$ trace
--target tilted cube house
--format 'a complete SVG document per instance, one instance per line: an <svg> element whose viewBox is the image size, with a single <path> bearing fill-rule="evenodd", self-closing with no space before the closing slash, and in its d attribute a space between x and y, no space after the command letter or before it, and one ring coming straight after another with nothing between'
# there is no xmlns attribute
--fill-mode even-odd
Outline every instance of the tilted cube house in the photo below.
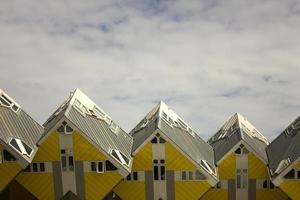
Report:
<svg viewBox="0 0 300 200"><path fill-rule="evenodd" d="M206 142L177 114L165 103L160 102L128 133L115 123L112 118L81 91L76 88L42 126L35 121L11 98L0 89L0 199L34 199L49 200L53 199L120 200L204 200L253 200L257 199L274 200L300 199L300 118L296 119L287 129L270 144L264 136L244 117L238 113L234 115Z"/></svg>

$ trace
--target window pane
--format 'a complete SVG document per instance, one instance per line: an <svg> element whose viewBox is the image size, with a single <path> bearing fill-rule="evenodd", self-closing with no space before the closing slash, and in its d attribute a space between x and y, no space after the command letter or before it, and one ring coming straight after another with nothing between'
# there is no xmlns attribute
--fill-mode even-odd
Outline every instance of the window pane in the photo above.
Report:
<svg viewBox="0 0 300 200"><path fill-rule="evenodd" d="M161 167L161 180L165 180L165 166L161 166L160 169Z"/></svg>
<svg viewBox="0 0 300 200"><path fill-rule="evenodd" d="M289 171L284 177L288 179L294 179L295 175L295 170L293 169Z"/></svg>
<svg viewBox="0 0 300 200"><path fill-rule="evenodd" d="M242 188L247 188L248 183L247 174L243 174L242 184Z"/></svg>
<svg viewBox="0 0 300 200"><path fill-rule="evenodd" d="M65 126L61 126L56 130L60 133L64 133L65 128L63 127Z"/></svg>
<svg viewBox="0 0 300 200"><path fill-rule="evenodd" d="M263 183L263 188L267 188L268 187L267 182L267 181L266 179Z"/></svg>
<svg viewBox="0 0 300 200"><path fill-rule="evenodd" d="M166 141L162 138L160 137L159 139L159 143L164 144Z"/></svg>
<svg viewBox="0 0 300 200"><path fill-rule="evenodd" d="M96 166L96 162L91 162L91 171L97 171Z"/></svg>
<svg viewBox="0 0 300 200"><path fill-rule="evenodd" d="M10 104L5 101L2 97L0 97L0 101L1 103L0 104L2 104L6 106L10 106Z"/></svg>
<svg viewBox="0 0 300 200"><path fill-rule="evenodd" d="M274 184L270 181L270 188L273 189L275 188Z"/></svg>
<svg viewBox="0 0 300 200"><path fill-rule="evenodd" d="M16 139L12 139L10 142L10 145L14 147L15 149L19 151L19 153L22 153L18 144L17 143Z"/></svg>
<svg viewBox="0 0 300 200"><path fill-rule="evenodd" d="M32 170L30 168L32 167L29 165L23 170L26 172L30 172Z"/></svg>
<svg viewBox="0 0 300 200"><path fill-rule="evenodd" d="M117 167L112 164L109 160L106 160L105 164L106 162L106 170L109 171L113 171L117 170Z"/></svg>
<svg viewBox="0 0 300 200"><path fill-rule="evenodd" d="M205 178L203 174L202 175L198 169L195 173L195 178L196 180L200 180Z"/></svg>
<svg viewBox="0 0 300 200"><path fill-rule="evenodd" d="M40 171L43 172L45 171L45 164L44 163L40 163Z"/></svg>
<svg viewBox="0 0 300 200"><path fill-rule="evenodd" d="M26 151L27 155L30 155L32 151L32 148L30 147L22 141L22 143Z"/></svg>
<svg viewBox="0 0 300 200"><path fill-rule="evenodd" d="M237 188L241 188L241 175L238 174L237 177Z"/></svg>
<svg viewBox="0 0 300 200"><path fill-rule="evenodd" d="M103 162L98 162L98 172L103 172L104 170L103 166Z"/></svg>
<svg viewBox="0 0 300 200"><path fill-rule="evenodd" d="M237 154L241 154L241 149L239 148L234 152Z"/></svg>
<svg viewBox="0 0 300 200"><path fill-rule="evenodd" d="M38 171L38 167L37 163L33 163L33 172L37 172Z"/></svg>
<svg viewBox="0 0 300 200"><path fill-rule="evenodd" d="M156 144L157 142L157 138L155 136L151 141L152 144Z"/></svg>
<svg viewBox="0 0 300 200"><path fill-rule="evenodd" d="M5 161L16 161L16 158L6 150L3 150L3 156Z"/></svg>
<svg viewBox="0 0 300 200"><path fill-rule="evenodd" d="M69 156L68 160L69 158L69 170L71 171L75 170L74 169L73 156Z"/></svg>
<svg viewBox="0 0 300 200"><path fill-rule="evenodd" d="M127 174L126 180L131 180L131 174L129 174L128 176Z"/></svg>
<svg viewBox="0 0 300 200"><path fill-rule="evenodd" d="M193 180L193 172L191 171L189 171L189 180Z"/></svg>
<svg viewBox="0 0 300 200"><path fill-rule="evenodd" d="M66 128L66 132L70 132L68 133L73 132L73 129L69 126L67 125Z"/></svg>
<svg viewBox="0 0 300 200"><path fill-rule="evenodd" d="M154 166L154 180L158 180L158 166Z"/></svg>
<svg viewBox="0 0 300 200"><path fill-rule="evenodd" d="M186 172L184 171L182 171L181 175L181 179L184 180L186 180Z"/></svg>
<svg viewBox="0 0 300 200"><path fill-rule="evenodd" d="M66 171L66 164L67 160L66 162L66 156L61 156L61 162L63 171Z"/></svg>
<svg viewBox="0 0 300 200"><path fill-rule="evenodd" d="M297 174L297 178L300 179L300 171L298 171Z"/></svg>
<svg viewBox="0 0 300 200"><path fill-rule="evenodd" d="M158 164L158 160L157 160L152 161L156 164L157 162Z"/></svg>
<svg viewBox="0 0 300 200"><path fill-rule="evenodd" d="M138 173L137 172L133 172L133 180L138 180Z"/></svg>

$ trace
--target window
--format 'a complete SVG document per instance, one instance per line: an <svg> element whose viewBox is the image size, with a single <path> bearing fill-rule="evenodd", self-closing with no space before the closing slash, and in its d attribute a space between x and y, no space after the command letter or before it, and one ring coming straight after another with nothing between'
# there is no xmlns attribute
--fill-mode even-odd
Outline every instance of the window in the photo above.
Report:
<svg viewBox="0 0 300 200"><path fill-rule="evenodd" d="M182 171L181 176L182 181L183 180L187 180L186 171Z"/></svg>
<svg viewBox="0 0 300 200"><path fill-rule="evenodd" d="M239 189L246 189L248 184L248 170L246 169L237 169L236 174L237 178L236 176L236 183L237 181L236 187Z"/></svg>
<svg viewBox="0 0 300 200"><path fill-rule="evenodd" d="M90 163L91 165L91 171L99 173L103 173L104 171L104 161L94 161Z"/></svg>
<svg viewBox="0 0 300 200"><path fill-rule="evenodd" d="M201 160L201 162L200 163L203 168L211 174L215 174L214 170L216 170L212 167L210 167L212 166L208 164L206 160Z"/></svg>
<svg viewBox="0 0 300 200"><path fill-rule="evenodd" d="M29 156L30 157L32 153L33 149L30 147L25 143L21 140L20 139L12 138L9 143L14 149L20 153L20 154Z"/></svg>
<svg viewBox="0 0 300 200"><path fill-rule="evenodd" d="M293 169L289 171L284 177L284 178L289 179L294 179L295 177L295 170Z"/></svg>
<svg viewBox="0 0 300 200"><path fill-rule="evenodd" d="M204 180L205 178L203 174L201 174L199 170L195 170L197 171L181 171L181 180Z"/></svg>
<svg viewBox="0 0 300 200"><path fill-rule="evenodd" d="M151 141L152 144L164 144L166 141L160 136L161 135L157 133L153 139Z"/></svg>
<svg viewBox="0 0 300 200"><path fill-rule="evenodd" d="M138 180L138 172L133 172L129 174L126 178L126 180L131 181L131 180L136 181Z"/></svg>
<svg viewBox="0 0 300 200"><path fill-rule="evenodd" d="M57 129L58 132L62 134L70 134L74 131L73 130L67 123L68 122L63 121L61 126Z"/></svg>
<svg viewBox="0 0 300 200"><path fill-rule="evenodd" d="M16 161L16 158L6 150L3 150L3 160L6 161Z"/></svg>
<svg viewBox="0 0 300 200"><path fill-rule="evenodd" d="M112 156L117 159L120 163L128 166L130 161L131 160L127 158L123 153L118 150L113 149L111 153Z"/></svg>
<svg viewBox="0 0 300 200"><path fill-rule="evenodd" d="M235 154L248 154L249 152L242 143L239 148L235 151Z"/></svg>
<svg viewBox="0 0 300 200"><path fill-rule="evenodd" d="M205 177L202 173L201 174L199 170L196 170L195 175L195 180L204 180L205 178Z"/></svg>
<svg viewBox="0 0 300 200"><path fill-rule="evenodd" d="M153 166L154 180L165 180L165 160L153 160Z"/></svg>
<svg viewBox="0 0 300 200"><path fill-rule="evenodd" d="M274 189L275 187L273 183L269 180L265 180L263 183L263 188L266 189Z"/></svg>
<svg viewBox="0 0 300 200"><path fill-rule="evenodd" d="M31 163L31 164L27 166L24 170L24 172L43 172L47 171L45 169L45 163Z"/></svg>
<svg viewBox="0 0 300 200"><path fill-rule="evenodd" d="M110 128L112 132L117 133L118 129L118 128L117 124L112 121L110 125Z"/></svg>
<svg viewBox="0 0 300 200"><path fill-rule="evenodd" d="M18 112L19 108L19 106L15 103L7 96L3 93L0 96L0 105L11 108L14 112Z"/></svg>
<svg viewBox="0 0 300 200"><path fill-rule="evenodd" d="M112 164L109 160L107 160L105 161L106 171L114 171L118 170L116 166Z"/></svg>
<svg viewBox="0 0 300 200"><path fill-rule="evenodd" d="M68 149L61 149L61 160L62 170L65 171L74 171L74 162L73 157L72 150Z"/></svg>
<svg viewBox="0 0 300 200"><path fill-rule="evenodd" d="M213 187L216 189L221 189L221 181L220 181Z"/></svg>

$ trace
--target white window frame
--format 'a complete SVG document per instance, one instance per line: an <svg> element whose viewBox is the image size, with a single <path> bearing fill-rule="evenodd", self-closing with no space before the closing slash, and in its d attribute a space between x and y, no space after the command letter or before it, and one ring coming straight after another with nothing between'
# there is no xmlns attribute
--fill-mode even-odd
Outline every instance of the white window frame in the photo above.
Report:
<svg viewBox="0 0 300 200"><path fill-rule="evenodd" d="M61 167L63 172L71 172L75 171L75 164L74 160L73 151L70 149L61 149ZM66 160L66 165L64 168L63 163L63 156ZM72 158L72 165L70 164L71 162L70 163L70 158ZM64 152L66 153L62 153L62 150L66 151Z"/></svg>
<svg viewBox="0 0 300 200"><path fill-rule="evenodd" d="M11 138L9 142L9 144L12 148L18 152L23 155L27 155L29 158L33 153L33 148L31 147L23 141L21 139L15 138ZM22 143L22 142L28 146L31 150L30 154L28 154L25 148ZM11 144L12 140L15 140L20 150L20 151L15 147Z"/></svg>
<svg viewBox="0 0 300 200"><path fill-rule="evenodd" d="M155 159L153 161L153 179L154 181L165 181L166 179L166 163L165 159ZM157 167L158 169L157 171L158 175L158 179L156 180L155 177L155 172L154 168ZM164 176L162 172L163 171L162 169L164 168ZM154 162L156 160L157 160L157 163Z"/></svg>
<svg viewBox="0 0 300 200"><path fill-rule="evenodd" d="M128 163L127 163L123 157L122 153L118 150L117 149L113 149L112 151L111 149L111 154L114 158L115 156L113 154L113 150L115 152L118 157L117 161L124 165L129 166L131 159L127 158L124 154L124 158L125 157L129 160Z"/></svg>
<svg viewBox="0 0 300 200"><path fill-rule="evenodd" d="M100 173L104 173L105 171L105 161L90 161L90 171L93 172ZM96 171L93 171L91 165L92 167L92 163L95 163L96 166L94 167L96 167ZM102 170L100 170L99 166L100 162L102 165Z"/></svg>
<svg viewBox="0 0 300 200"><path fill-rule="evenodd" d="M0 96L1 100L7 103L8 105L3 104L0 100L0 105L2 105L2 106L10 108L12 110L17 113L20 109L20 106L15 103L14 100L12 100L9 96L4 93L0 91ZM13 108L16 107L16 109Z"/></svg>

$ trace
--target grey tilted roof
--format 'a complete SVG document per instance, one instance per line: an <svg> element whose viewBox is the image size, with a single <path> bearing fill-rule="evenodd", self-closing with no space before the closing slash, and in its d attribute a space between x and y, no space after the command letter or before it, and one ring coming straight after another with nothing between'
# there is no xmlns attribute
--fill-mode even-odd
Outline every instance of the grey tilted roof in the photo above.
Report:
<svg viewBox="0 0 300 200"><path fill-rule="evenodd" d="M131 157L131 152L133 141L132 137L122 129L118 125L118 127L115 133L110 127L110 123L113 122L110 117L95 104L84 94L78 89L74 90L67 99L45 123L45 129L44 138L51 130L62 118L66 118L68 120L83 134L92 141L94 145L104 151L109 155L113 149L118 150L126 156L130 161ZM82 100L82 104L88 107L88 104L92 104L94 106L98 107L105 116L109 118L109 123L103 118L99 117L89 108L89 113L82 113L83 111L77 108L74 103L77 99ZM87 104L85 105L84 100Z"/></svg>
<svg viewBox="0 0 300 200"><path fill-rule="evenodd" d="M292 123L275 139L272 142L267 148L267 152L269 161L269 167L272 175L275 176L279 174L296 160L300 158L300 116Z"/></svg>
<svg viewBox="0 0 300 200"><path fill-rule="evenodd" d="M254 126L249 122L241 115L237 113L231 117L221 128L221 129L208 140L208 143L213 146L215 153L215 159L217 164L229 151L231 151L233 147L241 141L243 141L251 147L253 151L257 153L260 157L262 159L267 163L267 159L266 148L268 144L267 140L260 132L256 130Z"/></svg>
<svg viewBox="0 0 300 200"><path fill-rule="evenodd" d="M193 132L189 132L185 129L181 128L175 124L171 125L170 122L163 118L161 114L164 111L160 111L160 106L166 106L162 101L146 116L130 133L134 139L133 148L133 152L138 148L152 135L155 130L159 130L167 136L169 140L170 140L188 156L194 161L200 165L201 160L206 160L211 167L215 167L214 160L214 155L213 148L203 140L199 136ZM166 110L170 110L168 107Z"/></svg>
<svg viewBox="0 0 300 200"><path fill-rule="evenodd" d="M23 158L29 163L31 162L37 150L37 148L36 143L41 136L43 132L43 127L41 126L34 120L25 112L20 108L17 112L13 111L11 108L3 106L0 105L0 138L2 142L8 145L9 145L9 143L10 139L15 138L20 139L23 141L33 149L33 154L29 157L26 155L19 155Z"/></svg>

